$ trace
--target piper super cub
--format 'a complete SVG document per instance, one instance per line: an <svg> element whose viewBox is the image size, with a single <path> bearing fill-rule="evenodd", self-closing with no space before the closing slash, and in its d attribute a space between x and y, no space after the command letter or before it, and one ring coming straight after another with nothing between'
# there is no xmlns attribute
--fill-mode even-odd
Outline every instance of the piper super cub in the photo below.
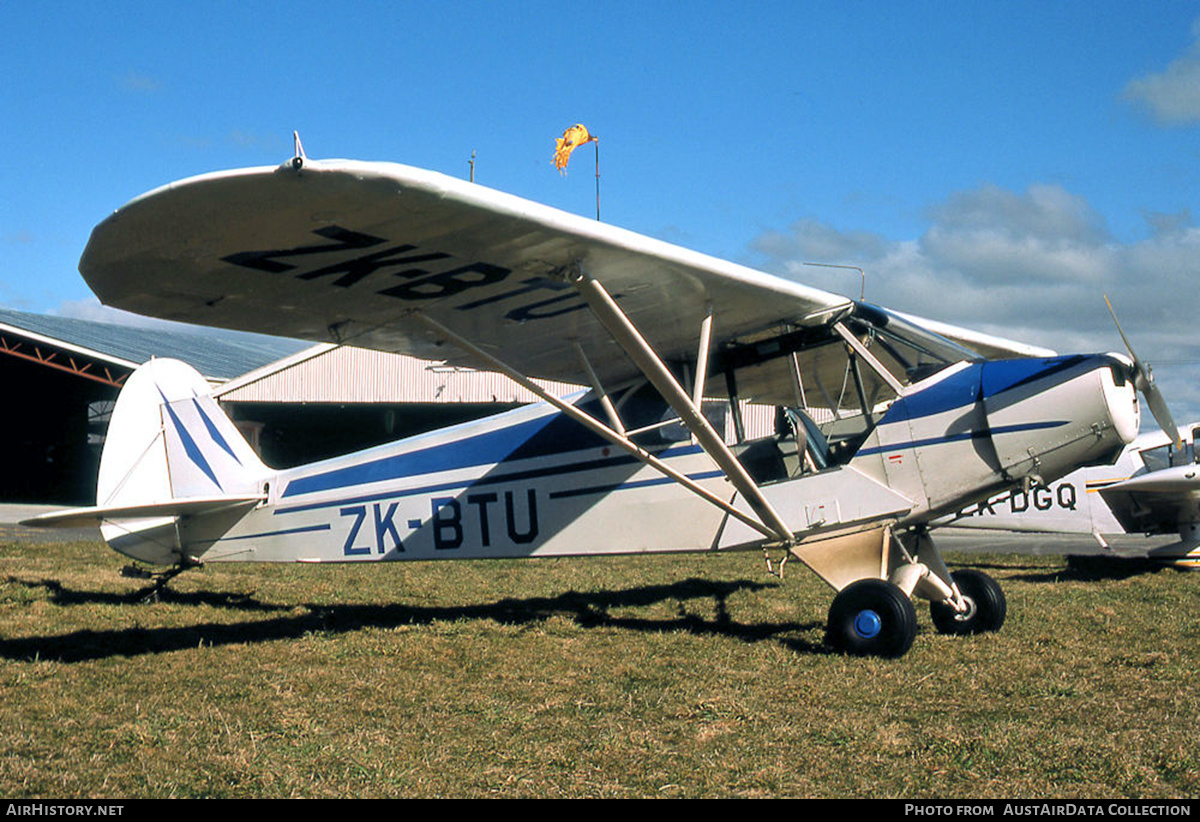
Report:
<svg viewBox="0 0 1200 822"><path fill-rule="evenodd" d="M1052 482L1080 466L1111 461L1139 430L1137 385L1153 391L1139 364L1113 354L1064 356L888 311L433 172L389 163L309 160L300 153L282 165L214 173L174 183L135 199L95 227L79 268L103 303L159 318L398 352L504 372L546 402L302 467L276 471L260 461L188 366L154 359L130 376L116 404L100 466L97 506L48 515L41 525L98 521L110 547L137 560L179 567L218 561L314 562L553 556L756 549L799 558L834 589L827 641L842 652L898 657L910 647L917 629L913 596L929 600L934 626L949 634L996 630L1006 617L1005 595L992 579L971 569L949 573L926 525L1009 488ZM737 401L748 400L778 407L774 435L747 440ZM825 436L803 409L821 406L841 418L836 436ZM543 391L533 378L571 382L591 388L563 399Z"/></svg>

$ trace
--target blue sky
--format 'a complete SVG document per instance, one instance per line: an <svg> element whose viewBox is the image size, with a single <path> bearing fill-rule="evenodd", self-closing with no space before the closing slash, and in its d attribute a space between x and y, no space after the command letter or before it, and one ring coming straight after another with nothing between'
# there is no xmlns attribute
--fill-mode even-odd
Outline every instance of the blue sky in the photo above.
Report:
<svg viewBox="0 0 1200 822"><path fill-rule="evenodd" d="M175 179L218 169L281 163L292 154L291 130L299 130L308 156L397 161L466 177L472 151L480 183L582 214L595 212L592 153L585 148L562 178L550 164L554 136L581 121L600 137L602 217L608 222L833 290L857 294L858 274L804 265L809 261L857 265L867 270L867 298L883 305L1063 350L1113 350L1120 346L1101 297L1110 294L1140 354L1151 362L1178 418L1200 418L1200 343L1193 342L1196 285L1200 280L1200 4L1193 2L720 2L506 2L47 3L8 0L0 5L6 44L0 55L0 306L30 311L95 317L97 306L75 268L92 226L131 197Z"/></svg>

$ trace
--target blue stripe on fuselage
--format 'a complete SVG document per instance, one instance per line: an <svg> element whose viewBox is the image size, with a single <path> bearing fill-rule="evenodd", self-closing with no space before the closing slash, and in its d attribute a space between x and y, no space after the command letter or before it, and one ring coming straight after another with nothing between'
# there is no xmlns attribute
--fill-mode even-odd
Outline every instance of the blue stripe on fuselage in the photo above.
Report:
<svg viewBox="0 0 1200 822"><path fill-rule="evenodd" d="M289 497L397 479L447 470L501 462L536 434L552 423L557 415L549 414L542 417L470 437L425 448L391 455L359 464L347 466L292 480L281 496Z"/></svg>
<svg viewBox="0 0 1200 822"><path fill-rule="evenodd" d="M582 496L604 495L615 492L655 486L676 482L672 477L662 476L657 478L600 485L562 491L551 492L548 497L552 500L564 499ZM719 470L687 475L688 479L695 481L723 477L725 472Z"/></svg>
<svg viewBox="0 0 1200 822"><path fill-rule="evenodd" d="M374 460L368 452L359 457L364 461L349 465L331 465L330 469L292 479L283 490L282 498L291 498L328 491L344 490L380 482L391 482L448 471L487 467L490 472L484 477L426 484L419 488L405 489L401 495L536 478L636 463L637 458L624 453L611 457L577 459L562 465L540 466L514 470L511 466L540 458L579 454L612 444L564 413L545 410L531 417L531 408L518 409L493 419L492 429L475 434L479 421L460 424L461 439L422 446L421 440L443 439L449 428L409 440L411 450L397 453L394 446L382 446ZM700 452L697 446L684 444L667 448L658 455L665 458ZM291 511L309 507L299 503L285 510Z"/></svg>
<svg viewBox="0 0 1200 822"><path fill-rule="evenodd" d="M961 407L965 408L974 405L980 396L981 373L984 362L971 362L957 372L911 394L904 396L890 407L881 422L885 423L897 418L905 417L912 419L933 415Z"/></svg>
<svg viewBox="0 0 1200 822"><path fill-rule="evenodd" d="M1109 364L1108 358L1102 355L1068 355L1060 357L1040 359L1022 359L987 361L983 370L981 388L984 397L991 397L1025 384L1048 377L1088 362L1094 368Z"/></svg>
<svg viewBox="0 0 1200 822"><path fill-rule="evenodd" d="M968 408L979 400L995 396L1019 386L1060 373L1084 364L1090 364L1094 368L1110 365L1111 359L1105 355L1067 355L1062 357L980 361L969 363L959 371L920 390L903 397L890 408L882 421L887 422L904 415L911 419L929 416L959 408Z"/></svg>
<svg viewBox="0 0 1200 822"><path fill-rule="evenodd" d="M973 430L945 436L896 443L869 448L864 448L855 453L855 457L874 454L878 454L907 449L952 443L970 439L983 439L993 435L1053 428L1065 425L1067 421L1047 421L1045 422L1004 426L986 430Z"/></svg>
<svg viewBox="0 0 1200 822"><path fill-rule="evenodd" d="M450 491L459 492L482 486L579 474L639 463L632 455L623 455L569 463L562 465L526 470L520 470L398 489L393 488L380 492L309 503L299 503L275 509L274 514L286 514L332 507ZM702 449L697 446L687 445L669 449L657 455L663 460L699 453ZM690 480L706 479L724 475L719 471L687 475ZM642 485L645 481L616 483L606 487L615 490ZM572 491L551 493L551 498L575 495ZM671 478L663 477L661 482L675 482ZM592 493L595 489L580 492Z"/></svg>

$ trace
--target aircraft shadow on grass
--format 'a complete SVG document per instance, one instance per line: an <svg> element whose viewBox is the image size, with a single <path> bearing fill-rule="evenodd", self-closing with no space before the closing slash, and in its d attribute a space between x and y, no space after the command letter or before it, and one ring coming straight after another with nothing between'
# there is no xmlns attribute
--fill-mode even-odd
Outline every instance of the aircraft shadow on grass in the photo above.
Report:
<svg viewBox="0 0 1200 822"><path fill-rule="evenodd" d="M504 625L538 624L559 615L584 628L607 628L652 633L684 631L696 635L724 636L751 642L775 639L795 651L816 653L827 652L823 645L798 639L794 634L821 627L820 623L787 622L743 624L731 619L725 603L734 593L759 591L772 585L744 580L719 582L692 578L665 585L585 593L569 591L554 597L508 598L485 604L431 607L400 604L370 605L303 605L304 613L296 614L297 604L264 604L251 595L210 592L179 593L166 588L161 598L164 602L235 609L249 613L279 613L275 617L237 622L151 628L138 627L23 638L0 638L0 658L17 661L44 660L72 663L112 657L162 653L192 648L288 640L314 633L339 634L366 629L430 624L437 621L491 620ZM8 583L47 590L56 605L133 604L145 600L146 590L123 594L69 589L56 580L31 581L8 577ZM668 619L610 615L609 609L647 606L672 600L678 604L677 616ZM714 603L709 617L688 608L690 602L707 599Z"/></svg>
<svg viewBox="0 0 1200 822"><path fill-rule="evenodd" d="M1163 562L1149 558L1080 555L1067 557L1065 567L1057 568L1030 568L1030 573L1015 576L1010 578L1033 582L1057 582L1068 581L1091 582L1111 580L1121 580L1144 575L1164 572L1189 573L1186 569L1175 568Z"/></svg>
<svg viewBox="0 0 1200 822"><path fill-rule="evenodd" d="M1187 569L1175 567L1162 561L1147 557L1091 555L1069 555L1064 557L1065 566L1047 567L1041 564L988 563L974 562L969 563L953 562L947 564L952 569L967 567L978 569L986 569L1018 573L1009 575L1008 579L1037 583L1051 583L1069 581L1085 582L1116 581L1139 576L1163 572L1188 573Z"/></svg>

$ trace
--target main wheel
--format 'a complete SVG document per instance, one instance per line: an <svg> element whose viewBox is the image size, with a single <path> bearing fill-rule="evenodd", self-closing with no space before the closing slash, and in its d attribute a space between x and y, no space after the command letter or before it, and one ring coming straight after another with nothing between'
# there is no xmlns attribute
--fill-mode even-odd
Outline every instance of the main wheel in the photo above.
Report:
<svg viewBox="0 0 1200 822"><path fill-rule="evenodd" d="M911 646L916 634L917 620L915 609L911 599L896 586L886 581L877 579L863 579L850 584L836 595L830 607L827 628L827 642L837 650L855 655L889 657L901 657Z"/></svg>
<svg viewBox="0 0 1200 822"><path fill-rule="evenodd" d="M970 569L953 572L952 577L967 604L967 612L961 615L944 602L931 602L930 607L931 618L937 630L945 634L961 635L997 631L1003 625L1006 615L1006 598L999 584L986 574Z"/></svg>

